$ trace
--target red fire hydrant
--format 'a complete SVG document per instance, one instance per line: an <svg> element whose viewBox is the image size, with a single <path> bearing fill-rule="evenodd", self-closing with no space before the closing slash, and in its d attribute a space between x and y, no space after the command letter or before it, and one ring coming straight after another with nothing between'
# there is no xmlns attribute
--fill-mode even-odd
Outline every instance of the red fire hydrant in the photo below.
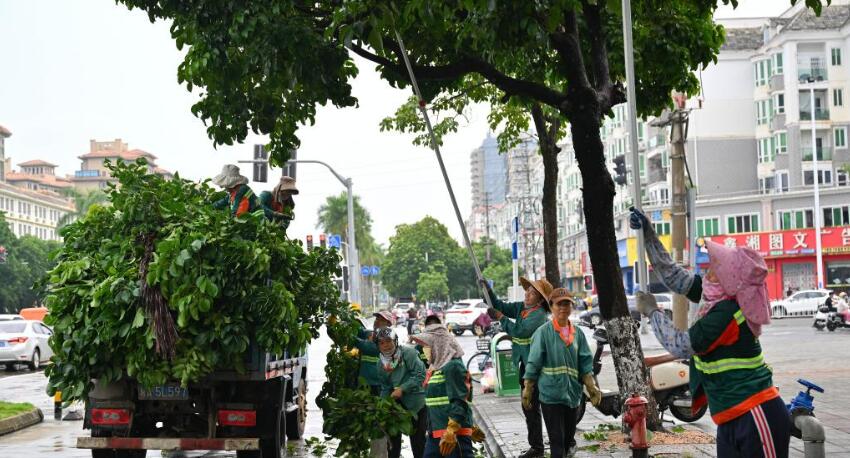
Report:
<svg viewBox="0 0 850 458"><path fill-rule="evenodd" d="M633 457L643 457L648 456L648 448L646 422L648 400L634 392L631 397L626 400L626 412L623 419L630 429L630 447L633 452Z"/></svg>

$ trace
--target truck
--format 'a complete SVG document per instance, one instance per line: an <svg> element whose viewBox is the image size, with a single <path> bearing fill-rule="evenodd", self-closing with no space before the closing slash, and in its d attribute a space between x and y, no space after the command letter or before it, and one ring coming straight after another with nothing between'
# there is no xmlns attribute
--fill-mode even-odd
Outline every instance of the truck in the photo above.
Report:
<svg viewBox="0 0 850 458"><path fill-rule="evenodd" d="M91 430L91 437L78 437L77 448L91 449L93 458L144 458L148 450L212 450L235 451L238 458L282 458L284 454L281 449L287 439L296 440L303 436L306 419L307 365L306 351L298 355L276 355L263 352L253 342L244 356L244 370L224 368L212 372L202 379L184 386L176 382L145 388L133 378L126 375L116 382L96 381L85 405L84 428Z"/></svg>

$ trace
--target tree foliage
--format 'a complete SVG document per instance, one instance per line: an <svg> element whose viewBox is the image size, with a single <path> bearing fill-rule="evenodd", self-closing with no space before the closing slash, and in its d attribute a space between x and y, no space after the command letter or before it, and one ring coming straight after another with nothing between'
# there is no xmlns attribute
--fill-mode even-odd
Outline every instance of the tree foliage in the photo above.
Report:
<svg viewBox="0 0 850 458"><path fill-rule="evenodd" d="M116 164L110 171L120 184L109 189L109 205L92 205L85 217L63 228L65 244L58 254L58 265L49 272L46 303L50 311L47 322L55 328L50 344L55 354L47 371L50 392L61 390L65 400L85 399L94 379L116 380L127 375L147 386L178 380L185 385L218 368L243 369L244 354L254 342L259 349L278 354L300 352L317 333L326 312L335 313L342 305L331 276L337 272L338 256L332 251L316 249L306 254L299 241L288 240L282 230L257 213L233 219L228 212L214 209L210 204L218 195L206 183L198 184L175 176L171 181L147 172L143 159L134 164ZM156 289L175 324L177 338L175 351L171 359L154 350L160 335L155 330L160 324L149 308L144 287Z"/></svg>
<svg viewBox="0 0 850 458"><path fill-rule="evenodd" d="M0 278L2 278L2 287L0 287L0 313L17 313L20 309L36 305L41 301L42 293L39 281L54 264L50 255L61 245L57 242L41 240L33 236L25 235L19 238L14 235L5 218L5 213L0 212L0 245L6 248L6 263L0 263Z"/></svg>
<svg viewBox="0 0 850 458"><path fill-rule="evenodd" d="M419 300L430 302L446 300L449 292L448 279L446 275L444 266L437 263L437 265L432 265L429 271L421 273L417 279L416 296Z"/></svg>
<svg viewBox="0 0 850 458"><path fill-rule="evenodd" d="M367 209L361 205L359 196L354 195L353 205L355 224L355 238L361 265L380 265L383 257L383 251L380 245L376 243L372 234L372 219ZM343 192L338 195L327 197L326 201L318 208L318 227L328 234L336 234L341 236L344 241L348 244L348 228L347 193Z"/></svg>
<svg viewBox="0 0 850 458"><path fill-rule="evenodd" d="M71 222L84 216L90 207L96 204L105 203L108 199L107 195L102 190L92 190L85 192L81 192L71 187L63 193L74 200L75 211L67 213L60 218L56 226L60 229Z"/></svg>

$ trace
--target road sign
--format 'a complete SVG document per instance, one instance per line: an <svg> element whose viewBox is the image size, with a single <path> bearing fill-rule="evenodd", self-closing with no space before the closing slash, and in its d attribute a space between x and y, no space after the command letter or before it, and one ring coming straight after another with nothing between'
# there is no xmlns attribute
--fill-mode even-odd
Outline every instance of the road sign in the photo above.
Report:
<svg viewBox="0 0 850 458"><path fill-rule="evenodd" d="M328 246L334 248L341 249L341 236L339 235L330 235L328 238Z"/></svg>
<svg viewBox="0 0 850 458"><path fill-rule="evenodd" d="M380 268L377 266L371 266L370 271L370 275L375 276L377 276L380 272Z"/></svg>
<svg viewBox="0 0 850 458"><path fill-rule="evenodd" d="M361 274L364 276L369 276L371 271L370 267L368 266L362 266L361 269Z"/></svg>

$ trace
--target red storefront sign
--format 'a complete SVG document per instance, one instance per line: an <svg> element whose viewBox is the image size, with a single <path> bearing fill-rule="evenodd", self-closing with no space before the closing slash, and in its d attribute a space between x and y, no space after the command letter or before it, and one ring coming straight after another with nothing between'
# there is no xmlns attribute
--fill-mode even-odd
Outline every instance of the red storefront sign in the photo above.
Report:
<svg viewBox="0 0 850 458"><path fill-rule="evenodd" d="M814 256L816 251L815 229L796 229L788 230L722 235L705 238L709 240L729 246L746 246L758 252L766 258L776 258L800 256ZM850 254L850 226L821 228L821 242L823 255L836 254Z"/></svg>

